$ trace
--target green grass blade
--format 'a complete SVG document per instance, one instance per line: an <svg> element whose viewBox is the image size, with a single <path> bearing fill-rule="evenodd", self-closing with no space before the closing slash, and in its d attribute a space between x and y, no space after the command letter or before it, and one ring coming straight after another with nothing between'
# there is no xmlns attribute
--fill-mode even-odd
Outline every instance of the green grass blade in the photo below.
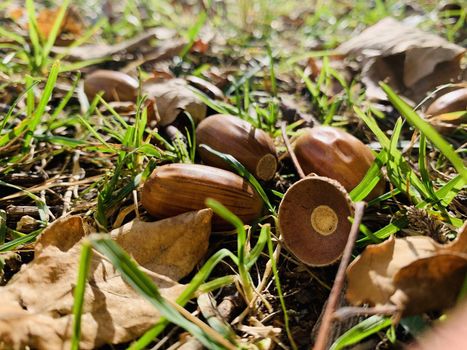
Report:
<svg viewBox="0 0 467 350"><path fill-rule="evenodd" d="M82 248L79 267L78 276L74 292L73 315L73 323L71 345L71 350L79 350L79 345L81 333L81 318L83 310L84 301L86 284L87 284L87 278L91 263L92 253L91 245L89 241L85 241L82 245Z"/></svg>
<svg viewBox="0 0 467 350"><path fill-rule="evenodd" d="M63 0L63 1L58 13L57 12L56 17L50 32L42 51L42 63L44 64L48 59L49 54L55 42L58 35L59 35L59 31L65 16L67 10L71 0Z"/></svg>
<svg viewBox="0 0 467 350"><path fill-rule="evenodd" d="M220 152L213 149L205 144L201 144L200 147L204 148L209 152L217 156L223 160L228 164L235 170L236 170L238 174L246 179L255 189L261 197L266 205L269 211L273 214L275 214L275 209L271 204L268 197L267 197L266 193L262 187L253 175L236 159L231 155Z"/></svg>
<svg viewBox="0 0 467 350"><path fill-rule="evenodd" d="M193 26L190 28L187 34L188 38L188 42L182 50L179 56L183 59L189 51L194 43L200 31L207 19L207 15L205 11L204 11L199 14L197 19Z"/></svg>
<svg viewBox="0 0 467 350"><path fill-rule="evenodd" d="M342 335L331 345L330 350L340 350L346 347L357 343L371 335L391 325L391 318L385 317L375 315L361 322L346 332Z"/></svg>
<svg viewBox="0 0 467 350"><path fill-rule="evenodd" d="M463 161L453 148L436 130L436 129L423 119L385 83L380 84L390 101L399 112L403 116L415 127L431 141L452 164L463 178L467 181L467 169L464 165Z"/></svg>
<svg viewBox="0 0 467 350"><path fill-rule="evenodd" d="M375 119L367 115L362 111L358 107L354 106L354 110L359 117L364 121L367 126L375 135L382 147L389 152L391 144L390 140L379 127ZM408 172L410 167L404 159L402 153L396 149L392 149L392 156L398 163L405 164L402 166L407 167L406 173L410 173L409 177L410 183L423 197L423 199L429 198L430 194L426 190L422 182L416 175L413 171ZM406 193L406 188L402 191Z"/></svg>
<svg viewBox="0 0 467 350"><path fill-rule="evenodd" d="M354 202L360 201L367 197L369 194L380 181L383 177L381 172L381 168L387 163L387 152L383 149L378 155L373 163L370 167L362 180L349 194L351 198Z"/></svg>
<svg viewBox="0 0 467 350"><path fill-rule="evenodd" d="M248 255L247 260L247 266L249 270L252 267L263 252L265 246L266 246L268 239L268 230L270 230L270 228L268 224L261 227L261 230L256 244L253 248Z"/></svg>
<svg viewBox="0 0 467 350"><path fill-rule="evenodd" d="M214 268L225 258L230 257L236 265L238 262L236 257L233 253L226 249L221 249L209 258L200 270L190 282L187 287L177 299L177 303L183 307L193 296L203 283L209 276ZM140 339L129 346L128 350L141 350L146 349L149 344L162 332L169 323L169 322L166 318L162 318L158 323L144 334Z"/></svg>
<svg viewBox="0 0 467 350"><path fill-rule="evenodd" d="M32 62L32 69L35 70L41 67L42 48L40 40L36 18L36 13L34 4L34 0L26 0L26 9L28 18L28 22L29 38L31 42L33 48L33 52L31 56Z"/></svg>
<svg viewBox="0 0 467 350"><path fill-rule="evenodd" d="M6 211L2 209L1 211L0 209L0 245L2 245L5 243L7 231L7 215Z"/></svg>
<svg viewBox="0 0 467 350"><path fill-rule="evenodd" d="M281 306L283 313L285 330L290 343L292 349L296 350L297 346L293 338L292 333L290 329L289 322L289 317L287 312L287 308L285 302L279 277L279 273L277 268L277 264L274 256L274 252L273 243L271 238L270 229L269 225L266 226L267 240L268 251L274 278L275 283Z"/></svg>
<svg viewBox="0 0 467 350"><path fill-rule="evenodd" d="M247 259L248 254L246 248L247 238L244 225L240 219L219 202L208 197L205 202L207 206L211 208L214 212L216 214L233 225L237 232L237 248L238 266L240 278L246 300L249 304L253 297L253 291L251 277L248 272Z"/></svg>
<svg viewBox="0 0 467 350"><path fill-rule="evenodd" d="M39 229L39 230L34 231L26 235L15 239L0 245L0 253L10 251L20 246L31 242L35 240L38 235L43 231L43 229Z"/></svg>
<svg viewBox="0 0 467 350"><path fill-rule="evenodd" d="M1 26L0 27L0 37L8 39L16 42L22 46L26 46L26 42L23 37L13 32L7 30Z"/></svg>
<svg viewBox="0 0 467 350"><path fill-rule="evenodd" d="M137 265L131 259L116 243L106 236L100 235L94 235L89 238L94 248L107 257L122 276L135 290L155 307L157 308L159 312L171 322L190 332L198 340L209 349L224 349L216 343L198 326L187 320L162 297L157 287L149 277L139 269Z"/></svg>

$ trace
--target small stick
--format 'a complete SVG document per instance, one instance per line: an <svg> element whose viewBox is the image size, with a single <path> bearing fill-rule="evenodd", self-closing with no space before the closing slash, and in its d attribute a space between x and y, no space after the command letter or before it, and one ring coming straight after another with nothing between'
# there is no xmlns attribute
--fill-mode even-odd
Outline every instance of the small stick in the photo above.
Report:
<svg viewBox="0 0 467 350"><path fill-rule="evenodd" d="M334 316L334 315L345 280L345 271L351 259L353 247L359 231L359 226L363 216L365 204L364 202L357 202L355 205L355 212L354 219L343 254L335 279L334 283L329 296L328 302L326 306L313 350L327 350L328 339Z"/></svg>
<svg viewBox="0 0 467 350"><path fill-rule="evenodd" d="M301 179L305 178L306 176L301 167L292 148L288 137L286 131L286 123L282 121L281 126L282 136L288 152L289 153L295 168L298 174Z"/></svg>
<svg viewBox="0 0 467 350"><path fill-rule="evenodd" d="M400 310L397 306L393 305L385 305L383 306L379 306L367 308L361 307L343 307L334 312L333 319L339 321L343 321L351 317L359 316L380 315L394 315L400 312Z"/></svg>

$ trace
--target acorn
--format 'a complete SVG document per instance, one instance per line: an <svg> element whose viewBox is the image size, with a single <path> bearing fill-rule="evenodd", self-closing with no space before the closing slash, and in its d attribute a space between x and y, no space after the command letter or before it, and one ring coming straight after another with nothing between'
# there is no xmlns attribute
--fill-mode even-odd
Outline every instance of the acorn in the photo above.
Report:
<svg viewBox="0 0 467 350"><path fill-rule="evenodd" d="M337 181L349 192L361 182L373 162L375 158L369 147L364 144L358 139L352 135L342 130L333 127L325 126L319 126L311 128L304 128L301 134L297 138L294 143L294 152L299 163L306 175L312 173L330 178ZM382 179L369 195L367 199L372 199L377 197L384 193L385 187L385 183Z"/></svg>
<svg viewBox="0 0 467 350"><path fill-rule="evenodd" d="M438 98L427 108L426 113L427 115L434 116L459 111L467 111L467 88L463 88L455 90L443 95Z"/></svg>
<svg viewBox="0 0 467 350"><path fill-rule="evenodd" d="M137 80L126 74L118 71L106 70L98 70L88 75L84 81L84 91L90 102L99 92L103 91L103 99L108 102L119 101L132 102L136 102L137 98L139 85Z"/></svg>
<svg viewBox="0 0 467 350"><path fill-rule="evenodd" d="M259 179L267 181L273 178L277 169L277 163L276 152L273 141L267 133L260 129L256 128L248 122L232 115L217 114L203 120L196 129L196 137L198 146L204 144L220 152L231 155L244 165L246 169ZM207 150L199 147L199 154L204 163L220 168L226 169L230 169L228 164L220 158Z"/></svg>
<svg viewBox="0 0 467 350"><path fill-rule="evenodd" d="M343 253L351 227L351 222L347 219L353 215L353 209L350 198L343 186L336 181L325 177L315 176L309 176L297 182L287 190L280 204L278 218L280 231L286 247L293 254L301 261L310 266L324 266L329 265L339 260Z"/></svg>
<svg viewBox="0 0 467 350"><path fill-rule="evenodd" d="M242 220L246 224L251 223L261 215L263 208L263 202L261 198L251 185L241 177L231 172L213 167L196 164L169 164L156 168L144 185L141 192L142 206L152 215L161 219L178 215L185 212L206 208L205 202L206 198L212 198L220 202ZM229 224L219 217L215 215L212 222L215 229L223 229L232 228Z"/></svg>
<svg viewBox="0 0 467 350"><path fill-rule="evenodd" d="M446 134L450 133L458 129L463 124L467 122L467 88L461 88L445 94L436 99L427 109L425 113L427 117L427 121L441 133Z"/></svg>

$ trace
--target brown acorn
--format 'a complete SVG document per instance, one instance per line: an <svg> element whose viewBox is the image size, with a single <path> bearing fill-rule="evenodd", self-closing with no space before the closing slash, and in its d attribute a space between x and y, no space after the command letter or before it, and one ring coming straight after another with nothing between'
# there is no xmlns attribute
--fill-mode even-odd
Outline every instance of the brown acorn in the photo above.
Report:
<svg viewBox="0 0 467 350"><path fill-rule="evenodd" d="M220 152L231 155L244 165L246 169L260 179L266 181L271 179L275 174L277 167L277 161L275 148L271 137L264 131L256 128L246 121L231 115L218 114L207 118L202 121L197 128L196 133L197 142L198 146L204 144ZM230 169L228 164L218 157L205 149L199 147L199 153L204 163L220 168L226 169Z"/></svg>
<svg viewBox="0 0 467 350"><path fill-rule="evenodd" d="M170 164L158 167L152 173L150 177L145 183L142 189L141 195L143 207L152 215L159 218L168 218L186 212L206 208L205 202L206 198L213 198L221 203L236 215L245 223L250 223L261 215L263 208L262 199L249 183L241 177L231 172L209 166L194 164ZM213 227L219 229L232 228L229 224L216 215L213 219Z"/></svg>
<svg viewBox="0 0 467 350"><path fill-rule="evenodd" d="M316 127L303 129L302 134L294 141L294 152L301 167L305 174L315 173L320 176L324 176L336 180L349 192L359 184L372 164L375 158L368 146L350 134L342 130L333 127L325 126L318 126ZM384 193L385 187L385 183L382 179L368 196L368 199L375 198Z"/></svg>
<svg viewBox="0 0 467 350"><path fill-rule="evenodd" d="M297 182L288 189L281 202L279 209L279 227L286 247L302 262L311 266L323 266L332 264L340 258L344 250L351 227L348 217L353 216L353 209L350 198L344 188L336 181L325 177L315 176L309 176Z"/></svg>
<svg viewBox="0 0 467 350"><path fill-rule="evenodd" d="M138 91L138 81L126 74L118 71L104 70L98 70L88 75L84 81L84 91L89 100L93 100L98 93L102 91L105 93L102 96L104 100L108 102L117 101L123 101L136 102Z"/></svg>
<svg viewBox="0 0 467 350"><path fill-rule="evenodd" d="M430 116L435 116L448 113L459 111L467 111L467 88L462 88L450 92L441 96L434 101L426 110L426 114Z"/></svg>

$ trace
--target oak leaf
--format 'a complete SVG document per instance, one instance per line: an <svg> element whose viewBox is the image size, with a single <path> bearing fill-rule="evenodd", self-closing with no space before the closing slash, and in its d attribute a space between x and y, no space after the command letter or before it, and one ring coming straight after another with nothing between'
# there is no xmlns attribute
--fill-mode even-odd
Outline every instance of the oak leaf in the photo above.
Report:
<svg viewBox="0 0 467 350"><path fill-rule="evenodd" d="M26 347L38 349L58 349L69 348L72 322L73 295L78 272L82 241L88 231L79 216L72 216L55 222L43 232L36 243L35 258L15 275L5 287L0 288L0 348L22 349ZM174 302L185 287L175 282L190 272L206 252L211 228L212 211L208 208L155 222L143 222L136 220L112 231L110 236L139 263L158 287L162 296ZM141 335L159 320L160 313L127 283L108 260L98 253L93 253L86 287L82 319L81 349L90 349L107 344L116 344L133 340Z"/></svg>

